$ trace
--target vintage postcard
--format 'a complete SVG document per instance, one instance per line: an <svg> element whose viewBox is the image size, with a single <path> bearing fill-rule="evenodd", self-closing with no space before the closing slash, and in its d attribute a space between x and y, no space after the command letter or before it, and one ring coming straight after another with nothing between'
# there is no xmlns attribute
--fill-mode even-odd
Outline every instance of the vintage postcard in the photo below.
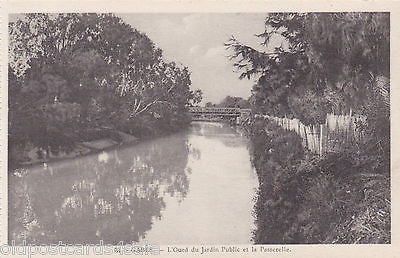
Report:
<svg viewBox="0 0 400 258"><path fill-rule="evenodd" d="M195 256L364 257L399 257L398 234L399 159L398 152L399 91L398 87L399 3L395 1L299 1L83 1L3 1L0 6L1 34L1 62L0 257L83 256Z"/></svg>

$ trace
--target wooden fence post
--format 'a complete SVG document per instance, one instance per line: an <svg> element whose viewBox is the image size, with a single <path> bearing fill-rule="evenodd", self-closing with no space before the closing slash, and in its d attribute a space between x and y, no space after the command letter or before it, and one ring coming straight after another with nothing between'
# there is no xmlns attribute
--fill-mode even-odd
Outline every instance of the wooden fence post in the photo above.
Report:
<svg viewBox="0 0 400 258"><path fill-rule="evenodd" d="M323 126L321 123L320 128L320 157L323 153L323 149L322 151L323 145Z"/></svg>
<svg viewBox="0 0 400 258"><path fill-rule="evenodd" d="M306 148L308 148L308 142L307 135L306 126L304 126L304 134L305 138Z"/></svg>

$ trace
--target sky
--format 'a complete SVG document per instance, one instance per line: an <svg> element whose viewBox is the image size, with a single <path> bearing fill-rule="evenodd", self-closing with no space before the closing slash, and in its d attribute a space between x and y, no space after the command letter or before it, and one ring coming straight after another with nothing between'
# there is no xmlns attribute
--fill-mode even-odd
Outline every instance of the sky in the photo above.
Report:
<svg viewBox="0 0 400 258"><path fill-rule="evenodd" d="M228 59L230 52L226 49L224 45L232 35L241 42L258 49L263 49L260 45L261 40L254 35L264 32L264 20L267 14L259 13L248 13L244 14L240 13L236 14L232 13L227 14L215 13L196 13L194 14L118 14L124 21L140 31L146 34L157 46L163 50L164 57L169 61L174 61L188 67L191 72L192 89L201 89L203 93L203 104L209 101L215 103L219 103L226 95L248 98L251 93L251 89L254 82L246 79L238 80L240 73L236 72L233 66L233 62Z"/></svg>

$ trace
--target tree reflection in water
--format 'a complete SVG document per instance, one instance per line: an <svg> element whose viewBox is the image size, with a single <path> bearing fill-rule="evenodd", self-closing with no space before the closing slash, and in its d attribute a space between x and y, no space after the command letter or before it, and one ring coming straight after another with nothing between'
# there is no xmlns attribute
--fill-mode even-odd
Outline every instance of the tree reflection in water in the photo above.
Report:
<svg viewBox="0 0 400 258"><path fill-rule="evenodd" d="M128 242L139 241L145 237L147 231L151 229L153 221L161 218L161 211L166 207L162 197L167 194L181 201L185 198L189 190L189 178L188 156L191 152L195 158L200 155L193 147L188 145L186 134L182 133L127 147L123 147L78 159L68 160L51 164L47 168L39 167L23 170L26 172L9 177L9 241L14 240L19 243L25 240L29 243L56 243L60 241L67 243L97 243L100 239L107 243L116 244L120 241Z"/></svg>

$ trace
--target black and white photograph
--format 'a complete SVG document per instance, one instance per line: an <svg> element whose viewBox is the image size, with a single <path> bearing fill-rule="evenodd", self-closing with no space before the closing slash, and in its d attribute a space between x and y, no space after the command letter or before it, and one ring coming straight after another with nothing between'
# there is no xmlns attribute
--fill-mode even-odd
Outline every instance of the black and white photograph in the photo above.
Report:
<svg viewBox="0 0 400 258"><path fill-rule="evenodd" d="M283 246L282 252L289 252L292 245L392 244L391 209L391 187L390 60L391 12L212 12L140 13L126 12L26 12L8 14L8 183L8 245L96 244L117 245L146 243L155 246L169 246L158 251L162 253L179 253L189 251L183 246L204 245L193 252L220 254L227 250L232 253L239 244L254 247Z"/></svg>

